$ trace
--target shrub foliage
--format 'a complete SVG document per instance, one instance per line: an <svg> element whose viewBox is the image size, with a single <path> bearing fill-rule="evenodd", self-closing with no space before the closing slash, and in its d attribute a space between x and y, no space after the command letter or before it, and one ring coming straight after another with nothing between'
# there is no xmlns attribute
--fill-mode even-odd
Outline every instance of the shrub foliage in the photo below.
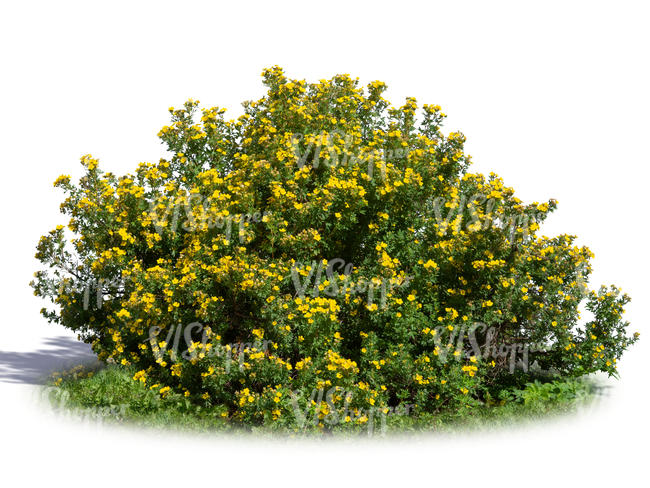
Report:
<svg viewBox="0 0 650 488"><path fill-rule="evenodd" d="M53 299L54 309L42 311L48 319L73 330L105 361L120 363L138 371L133 378L165 397L172 395L219 410L231 422L300 428L361 428L374 413L396 413L395 406L411 404L410 415L470 407L543 375L576 377L598 371L616 374L616 361L637 336L627 336L622 316L627 297L614 287L588 291L591 251L574 245L574 235L539 236L539 225L556 206L556 201L523 203L498 176L472 173L461 132L442 133L444 116L439 106L418 106L412 97L397 109L382 97L386 84L374 81L365 87L346 74L316 83L288 79L277 66L263 72L267 94L257 101L243 103L244 115L229 121L219 107L201 109L192 99L179 109L170 108L171 122L158 133L170 155L156 163L141 163L133 174L119 176L100 170L97 160L88 154L80 159L85 173L76 184L63 175L54 183L67 194L60 208L70 219L40 239L36 257L45 265L32 282L36 294ZM581 302L590 311L590 320L579 324Z"/></svg>

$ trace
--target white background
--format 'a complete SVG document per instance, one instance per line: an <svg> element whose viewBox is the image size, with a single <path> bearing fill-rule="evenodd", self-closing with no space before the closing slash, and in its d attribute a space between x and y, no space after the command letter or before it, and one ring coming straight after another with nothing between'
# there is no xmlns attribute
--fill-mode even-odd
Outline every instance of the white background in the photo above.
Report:
<svg viewBox="0 0 650 488"><path fill-rule="evenodd" d="M649 77L648 72L648 15L642 2L353 2L311 2L141 2L2 2L0 17L0 71L2 191L2 321L0 327L0 473L3 487L33 479L64 486L177 482L217 486L228 480L244 486L337 485L345 483L510 486L581 483L587 486L641 486L647 482L648 388L647 286ZM527 429L480 435L356 444L280 443L188 438L83 425L57 418L35 404L33 384L43 371L83 357L86 350L70 346L68 331L46 324L37 311L42 307L27 285L38 265L32 256L38 237L66 219L57 213L61 195L51 184L60 173L80 175L79 156L92 152L105 170L131 172L139 161L155 161L164 153L155 134L168 120L167 107L193 97L205 105L226 107L233 116L240 114L240 102L263 95L260 71L275 64L283 66L288 76L312 81L348 72L364 83L378 79L389 83L387 98L400 105L405 96L415 96L420 103L440 104L449 116L446 129L464 131L477 171L495 171L527 201L557 198L561 206L542 229L544 234L573 233L596 253L592 286L615 282L633 297L626 316L642 340L624 356L612 395L599 407L576 417Z"/></svg>

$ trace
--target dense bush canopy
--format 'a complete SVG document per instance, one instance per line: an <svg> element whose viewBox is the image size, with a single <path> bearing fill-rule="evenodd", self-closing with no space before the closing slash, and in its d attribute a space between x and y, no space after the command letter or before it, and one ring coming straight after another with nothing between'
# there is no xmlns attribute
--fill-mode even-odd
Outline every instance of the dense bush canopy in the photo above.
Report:
<svg viewBox="0 0 650 488"><path fill-rule="evenodd" d="M374 414L401 413L416 415L475 406L537 377L582 376L599 370L615 375L617 360L637 336L626 336L622 309L629 298L614 287L588 291L591 251L574 245L575 236L540 237L539 226L556 205L556 201L524 203L496 176L471 173L462 133L442 133L443 114L437 105L418 106L412 97L397 109L382 97L386 85L375 81L364 87L346 74L316 83L288 79L277 66L262 73L268 93L258 101L244 103L244 114L233 121L224 118L224 108L202 108L192 99L179 109L170 108L172 121L158 134L171 154L157 163L141 163L133 173L122 176L102 172L92 155L82 157L85 174L75 185L67 175L54 182L67 193L61 208L71 219L41 238L36 257L45 265L32 282L36 294L53 298L55 309L42 311L47 318L77 332L103 360L137 368L134 378L166 397L174 396L218 410L225 419L238 423L321 428L362 428ZM578 306L584 301L593 318L581 324Z"/></svg>

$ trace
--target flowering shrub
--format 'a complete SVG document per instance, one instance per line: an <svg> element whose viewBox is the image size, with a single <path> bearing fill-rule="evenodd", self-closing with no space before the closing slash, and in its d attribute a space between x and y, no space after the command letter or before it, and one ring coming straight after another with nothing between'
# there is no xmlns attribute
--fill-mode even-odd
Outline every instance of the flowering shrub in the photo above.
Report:
<svg viewBox="0 0 650 488"><path fill-rule="evenodd" d="M470 407L509 388L546 376L580 376L600 370L615 375L617 359L638 336L626 336L622 313L628 298L615 287L587 290L591 251L574 245L574 236L538 236L539 226L556 206L556 201L522 203L498 176L471 173L462 133L442 133L443 114L437 105L418 106L411 97L398 109L381 97L386 85L374 81L364 88L346 74L316 83L288 79L276 66L262 73L268 93L258 101L244 103L244 115L228 121L219 107L200 109L192 99L179 109L170 108L172 122L158 133L171 155L157 163L141 163L133 173L121 177L101 171L97 160L88 154L80 160L86 172L76 185L65 175L54 182L67 193L61 209L71 220L40 238L36 257L45 265L32 282L36 295L52 297L56 309L42 311L46 318L76 331L102 361L120 363L138 371L133 378L165 397L175 396L216 410L234 423L310 429L362 428L374 416L398 411L413 415ZM584 301L593 318L579 325L579 304Z"/></svg>

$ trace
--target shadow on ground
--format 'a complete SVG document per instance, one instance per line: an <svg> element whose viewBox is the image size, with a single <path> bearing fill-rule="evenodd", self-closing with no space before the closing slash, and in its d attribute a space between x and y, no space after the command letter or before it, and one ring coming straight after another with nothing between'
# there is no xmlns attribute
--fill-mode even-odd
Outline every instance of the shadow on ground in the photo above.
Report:
<svg viewBox="0 0 650 488"><path fill-rule="evenodd" d="M70 337L59 336L45 340L41 348L35 351L27 352L13 352L0 350L0 383L44 384L51 372L69 369L80 364L92 364L96 362L96 357L89 345Z"/></svg>

